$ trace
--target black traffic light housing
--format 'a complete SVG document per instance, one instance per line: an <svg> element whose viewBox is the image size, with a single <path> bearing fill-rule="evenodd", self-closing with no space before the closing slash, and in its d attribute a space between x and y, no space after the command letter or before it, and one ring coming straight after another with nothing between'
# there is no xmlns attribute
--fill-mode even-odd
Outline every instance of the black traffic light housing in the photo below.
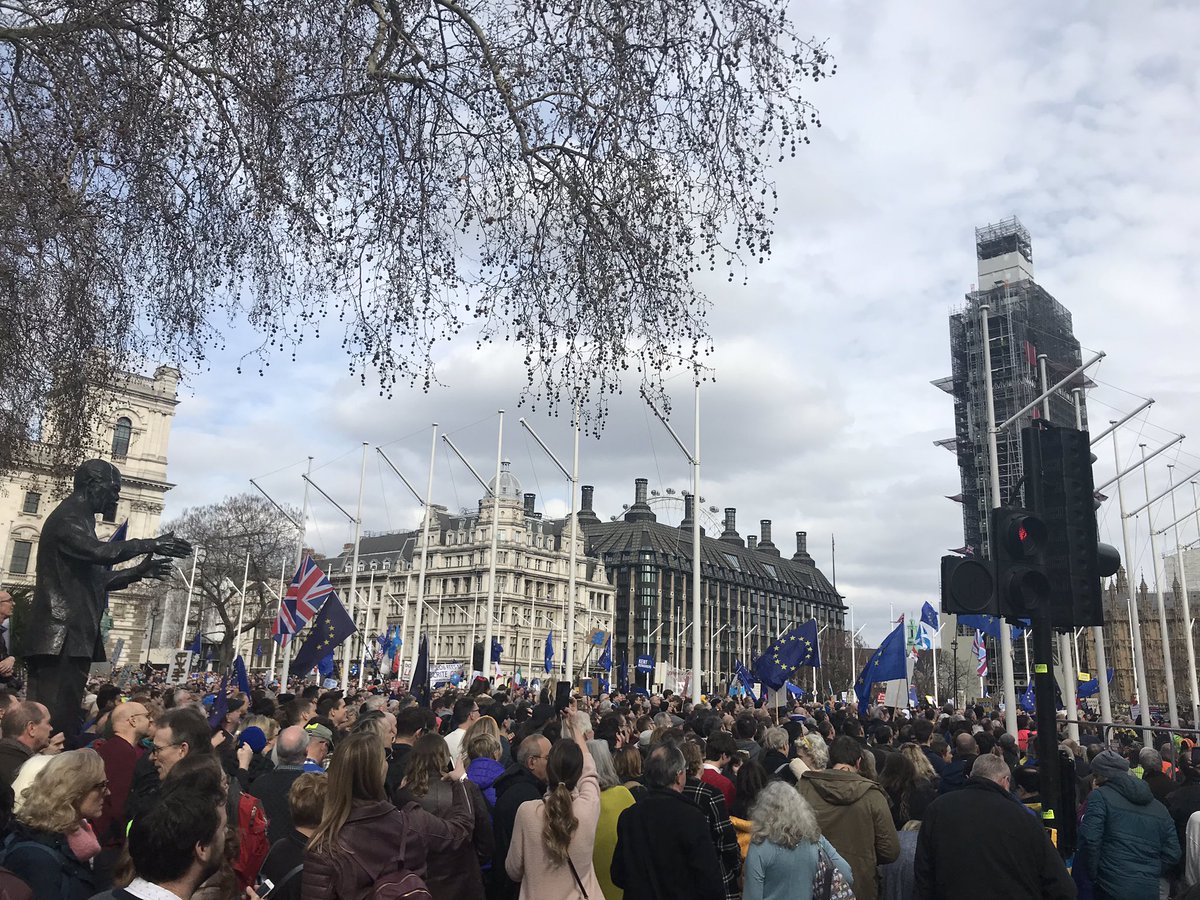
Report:
<svg viewBox="0 0 1200 900"><path fill-rule="evenodd" d="M996 588L996 601L1000 615L1012 618L1026 618L1050 600L1052 587L1046 570L1045 557L1048 536L1045 522L1031 510L1018 507L1000 507L992 510L991 521L991 552Z"/></svg>
<svg viewBox="0 0 1200 900"><path fill-rule="evenodd" d="M1099 543L1095 511L1095 498L1089 433L1061 427L1042 421L1022 431L1028 501L1045 523L1048 535L1045 556L1046 572L1050 580L1052 624L1058 630L1103 624L1101 578L1114 575L1121 559L1115 548Z"/></svg>
<svg viewBox="0 0 1200 900"><path fill-rule="evenodd" d="M973 615L997 615L993 574L990 564L984 560L954 556L943 556L941 562L941 609L946 613Z"/></svg>

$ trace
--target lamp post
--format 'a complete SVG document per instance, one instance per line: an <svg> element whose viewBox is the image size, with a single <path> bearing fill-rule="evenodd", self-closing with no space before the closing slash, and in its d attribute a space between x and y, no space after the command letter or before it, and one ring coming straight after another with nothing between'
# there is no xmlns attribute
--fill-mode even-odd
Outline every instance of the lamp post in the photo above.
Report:
<svg viewBox="0 0 1200 900"><path fill-rule="evenodd" d="M150 664L150 655L153 641L154 629L156 620L160 612L160 605L158 600L153 600L149 608L149 627L146 642L146 664Z"/></svg>

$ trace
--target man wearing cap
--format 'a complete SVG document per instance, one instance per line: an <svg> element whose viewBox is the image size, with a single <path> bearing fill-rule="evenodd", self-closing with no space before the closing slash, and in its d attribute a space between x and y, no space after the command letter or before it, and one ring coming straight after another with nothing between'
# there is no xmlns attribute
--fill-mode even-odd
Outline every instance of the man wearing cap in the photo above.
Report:
<svg viewBox="0 0 1200 900"><path fill-rule="evenodd" d="M1155 900L1159 895L1159 879L1181 858L1181 850L1173 821L1164 806L1154 798L1149 785L1130 774L1128 760L1112 750L1104 750L1090 763L1096 789L1089 794L1079 832L1079 840L1094 887L1097 900Z"/></svg>
<svg viewBox="0 0 1200 900"><path fill-rule="evenodd" d="M305 729L309 736L309 742L303 766L303 772L325 773L324 762L332 746L333 740L333 732L328 725L312 722Z"/></svg>

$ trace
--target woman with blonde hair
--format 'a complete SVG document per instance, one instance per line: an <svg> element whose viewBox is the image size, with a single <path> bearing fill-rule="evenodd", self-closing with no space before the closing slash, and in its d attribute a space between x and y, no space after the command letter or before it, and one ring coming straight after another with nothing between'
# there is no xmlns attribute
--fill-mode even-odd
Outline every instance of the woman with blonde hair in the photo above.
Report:
<svg viewBox="0 0 1200 900"><path fill-rule="evenodd" d="M508 876L520 884L519 900L560 900L564 898L598 900L604 894L594 872L593 855L600 805L600 794L596 767L583 735L572 727L569 716L564 721L564 731L574 732L573 739L562 738L552 746L546 765L548 789L544 799L527 801L518 810L506 862Z"/></svg>
<svg viewBox="0 0 1200 900"><path fill-rule="evenodd" d="M409 755L404 779L392 798L396 806L403 809L414 803L431 816L441 820L452 814L456 803L465 798L472 819L471 840L455 847L443 847L434 842L428 842L428 871L426 882L434 897L461 898L465 900L483 900L484 890L481 866L490 860L494 849L493 831L487 805L478 786L468 779L453 787L442 778L450 767L451 755L447 742L439 734L424 734L416 740Z"/></svg>
<svg viewBox="0 0 1200 900"><path fill-rule="evenodd" d="M12 842L5 857L5 866L29 885L35 897L58 898L62 900L86 900L98 892L90 862L102 849L88 821L101 815L108 788L103 759L91 748L65 752L50 759L24 793L23 803L12 824Z"/></svg>
<svg viewBox="0 0 1200 900"><path fill-rule="evenodd" d="M466 774L460 767L446 774L457 801L445 821L430 815L414 802L399 810L385 798L386 759L382 742L374 732L356 732L343 738L328 770L327 797L321 820L309 841L305 855L302 900L358 900L386 877L399 882L409 875L426 878L426 846L460 847L469 840L472 825L461 783Z"/></svg>
<svg viewBox="0 0 1200 900"><path fill-rule="evenodd" d="M938 776L923 749L915 743L905 743L900 747L899 752L912 762L917 779L931 781L936 784L939 780Z"/></svg>
<svg viewBox="0 0 1200 900"><path fill-rule="evenodd" d="M752 829L751 842L745 865L743 900L811 900L814 880L822 852L848 883L852 878L850 866L822 835L813 810L796 789L780 781L772 781L762 788L751 810Z"/></svg>

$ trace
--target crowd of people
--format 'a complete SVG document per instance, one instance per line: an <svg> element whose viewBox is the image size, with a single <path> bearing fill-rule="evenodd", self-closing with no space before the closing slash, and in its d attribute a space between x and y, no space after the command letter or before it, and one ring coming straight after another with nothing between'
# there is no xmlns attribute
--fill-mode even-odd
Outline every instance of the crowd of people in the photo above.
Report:
<svg viewBox="0 0 1200 900"><path fill-rule="evenodd" d="M1060 741L1077 766L1077 815L1078 851L1064 861L1039 794L1037 743L1024 716L1016 736L1005 732L1002 719L981 707L891 711L834 702L769 709L746 698L715 698L695 705L674 694L577 696L562 708L549 695L477 679L469 687L440 689L425 706L398 685L375 685L345 693L298 681L224 693L209 683L91 685L77 747L55 739L46 707L0 690L0 897L23 898L182 900L359 900L366 897L430 896L436 900L755 900L1072 897L1126 900L1200 896L1200 815L1189 835L1189 821L1200 809L1200 767L1181 736L1156 749L1136 744L1137 731Z"/></svg>

